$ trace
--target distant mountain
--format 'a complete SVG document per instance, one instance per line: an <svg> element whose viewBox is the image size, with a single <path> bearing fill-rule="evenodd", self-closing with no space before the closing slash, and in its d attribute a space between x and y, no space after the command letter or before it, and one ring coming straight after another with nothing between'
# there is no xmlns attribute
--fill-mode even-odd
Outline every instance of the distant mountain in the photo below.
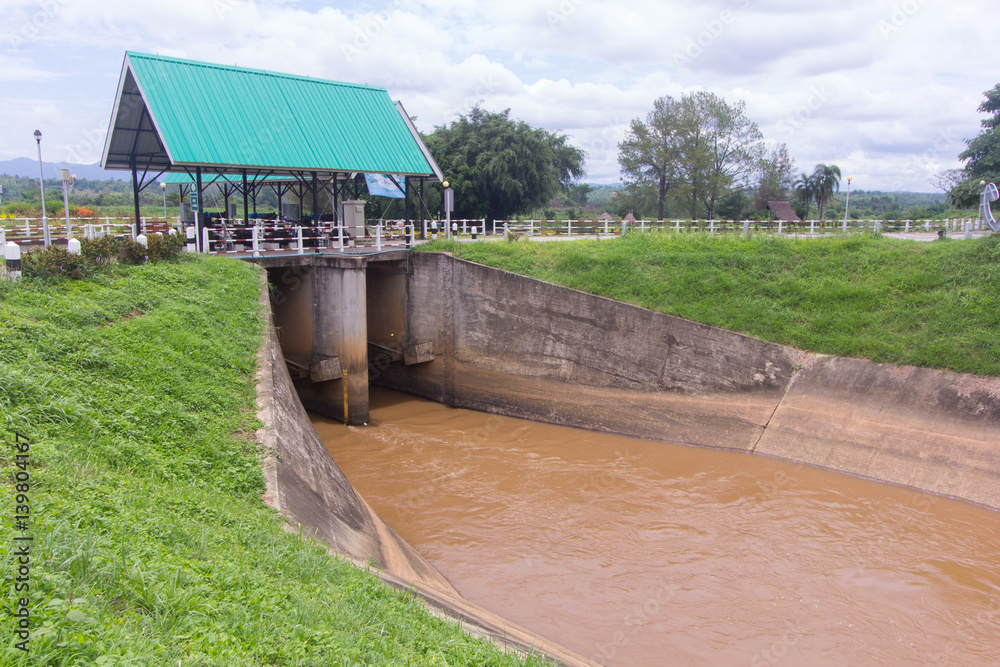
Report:
<svg viewBox="0 0 1000 667"><path fill-rule="evenodd" d="M75 164L63 162L57 163L43 162L43 174L45 179L61 179L61 168L68 169L80 179L97 180L126 180L130 178L129 172L103 170L99 163L87 164ZM0 174L5 175L37 178L39 169L37 161L29 158L17 158L0 162Z"/></svg>

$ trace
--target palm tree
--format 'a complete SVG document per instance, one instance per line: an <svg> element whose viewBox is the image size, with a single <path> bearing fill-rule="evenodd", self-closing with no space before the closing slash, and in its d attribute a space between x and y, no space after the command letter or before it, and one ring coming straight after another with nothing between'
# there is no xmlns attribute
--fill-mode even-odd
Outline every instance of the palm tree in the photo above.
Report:
<svg viewBox="0 0 1000 667"><path fill-rule="evenodd" d="M804 215L807 219L810 203L816 192L815 183L813 177L803 172L802 172L799 178L794 181L793 186L795 192L799 199L805 203L806 210Z"/></svg>
<svg viewBox="0 0 1000 667"><path fill-rule="evenodd" d="M820 163L816 166L812 178L814 186L814 195L816 199L819 210L819 217L822 221L825 207L832 193L839 190L839 183L841 176L841 171L839 167L835 165L828 165Z"/></svg>

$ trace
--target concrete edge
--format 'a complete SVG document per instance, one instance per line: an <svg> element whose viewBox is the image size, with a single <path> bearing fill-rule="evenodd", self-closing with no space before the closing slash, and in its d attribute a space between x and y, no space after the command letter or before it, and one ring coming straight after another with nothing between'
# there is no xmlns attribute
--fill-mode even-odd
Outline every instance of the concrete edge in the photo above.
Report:
<svg viewBox="0 0 1000 667"><path fill-rule="evenodd" d="M566 648L465 599L445 580L443 586L419 577L409 577L402 573L372 567L370 561L358 558L338 549L336 544L327 544L330 553L360 568L373 571L386 585L411 593L434 615L459 625L471 635L486 638L503 651L514 651L522 655L541 654L567 667L600 667L599 663L587 659ZM260 316L263 323L262 337L257 357L258 364L256 390L257 416L263 425L256 433L256 439L264 451L261 462L265 480L265 492L261 495L264 503L289 520L288 507L283 506L278 477L278 458L280 454L275 421L275 373L287 373L287 368L273 363L275 356L280 355L270 308L266 272L261 270ZM392 543L417 553L387 525L364 503L374 520L375 528L371 536L376 544ZM372 549L369 559L383 556L384 548ZM299 532L290 522L284 528L293 533ZM307 428L315 430L309 422Z"/></svg>

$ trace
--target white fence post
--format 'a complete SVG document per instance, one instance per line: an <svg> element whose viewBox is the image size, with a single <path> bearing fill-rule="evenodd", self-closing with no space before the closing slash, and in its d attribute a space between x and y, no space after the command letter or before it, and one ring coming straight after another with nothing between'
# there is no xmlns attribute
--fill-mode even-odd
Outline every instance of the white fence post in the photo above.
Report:
<svg viewBox="0 0 1000 667"><path fill-rule="evenodd" d="M251 230L252 234L251 241L252 257L260 257L259 247L260 249L259 238L259 231L258 226L254 225Z"/></svg>
<svg viewBox="0 0 1000 667"><path fill-rule="evenodd" d="M210 245L210 231L208 227L204 227L202 230L202 252L207 254L211 252Z"/></svg>
<svg viewBox="0 0 1000 667"><path fill-rule="evenodd" d="M301 226L296 226L297 254L304 254L303 232Z"/></svg>
<svg viewBox="0 0 1000 667"><path fill-rule="evenodd" d="M778 233L780 236L783 232L783 221L779 219L778 224Z"/></svg>
<svg viewBox="0 0 1000 667"><path fill-rule="evenodd" d="M380 222L376 227L376 251L382 251L382 227Z"/></svg>

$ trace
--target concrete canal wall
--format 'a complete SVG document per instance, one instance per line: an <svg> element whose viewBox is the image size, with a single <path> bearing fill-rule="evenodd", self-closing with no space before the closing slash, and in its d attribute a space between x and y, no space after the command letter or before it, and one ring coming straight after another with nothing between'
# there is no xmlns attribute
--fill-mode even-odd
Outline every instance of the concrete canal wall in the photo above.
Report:
<svg viewBox="0 0 1000 667"><path fill-rule="evenodd" d="M267 453L264 463L266 483L265 502L286 517L289 528L319 539L360 566L374 565L376 573L388 584L416 595L436 614L461 623L467 632L488 638L504 649L545 654L560 664L572 667L595 667L595 663L463 598L428 561L404 541L377 515L357 492L329 454L304 409L289 373L273 322L266 288L262 296L262 307L267 316L265 335L257 357L259 365L257 391L258 416L263 426L256 435Z"/></svg>
<svg viewBox="0 0 1000 667"><path fill-rule="evenodd" d="M376 383L430 398L449 405L656 440L764 454L959 498L1000 510L1000 379L969 376L942 371L885 365L807 353L434 253L413 253L404 297L407 318L400 336L406 349L422 349L431 361L409 365L368 360Z"/></svg>

